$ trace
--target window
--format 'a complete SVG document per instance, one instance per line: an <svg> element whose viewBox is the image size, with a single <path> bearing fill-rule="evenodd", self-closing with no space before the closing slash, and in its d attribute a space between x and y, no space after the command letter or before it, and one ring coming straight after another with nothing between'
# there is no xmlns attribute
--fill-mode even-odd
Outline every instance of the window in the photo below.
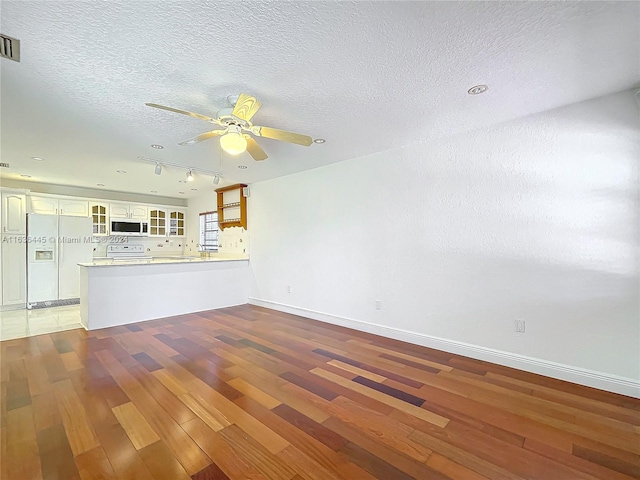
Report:
<svg viewBox="0 0 640 480"><path fill-rule="evenodd" d="M217 212L207 212L203 213L200 213L199 218L200 220L199 251L218 251L218 234L219 230L218 223L218 216Z"/></svg>

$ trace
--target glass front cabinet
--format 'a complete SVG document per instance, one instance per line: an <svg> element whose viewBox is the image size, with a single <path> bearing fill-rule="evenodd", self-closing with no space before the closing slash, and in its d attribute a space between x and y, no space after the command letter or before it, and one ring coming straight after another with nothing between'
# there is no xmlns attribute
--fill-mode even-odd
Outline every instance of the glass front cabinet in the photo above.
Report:
<svg viewBox="0 0 640 480"><path fill-rule="evenodd" d="M149 232L150 236L167 236L167 211L159 209L151 209L149 213Z"/></svg>
<svg viewBox="0 0 640 480"><path fill-rule="evenodd" d="M93 227L93 235L108 235L108 215L107 217L108 208L107 204L97 203L90 203Z"/></svg>
<svg viewBox="0 0 640 480"><path fill-rule="evenodd" d="M169 236L184 236L186 232L185 227L185 213L182 211L174 210L169 212Z"/></svg>

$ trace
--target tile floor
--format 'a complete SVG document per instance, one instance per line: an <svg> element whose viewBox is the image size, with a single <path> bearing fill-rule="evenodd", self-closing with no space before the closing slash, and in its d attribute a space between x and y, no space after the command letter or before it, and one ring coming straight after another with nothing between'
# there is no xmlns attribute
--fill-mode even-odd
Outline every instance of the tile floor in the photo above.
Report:
<svg viewBox="0 0 640 480"><path fill-rule="evenodd" d="M71 306L66 306L29 310L25 309L6 311L0 312L0 341L44 334L78 328L83 328L80 322L80 305L73 305Z"/></svg>

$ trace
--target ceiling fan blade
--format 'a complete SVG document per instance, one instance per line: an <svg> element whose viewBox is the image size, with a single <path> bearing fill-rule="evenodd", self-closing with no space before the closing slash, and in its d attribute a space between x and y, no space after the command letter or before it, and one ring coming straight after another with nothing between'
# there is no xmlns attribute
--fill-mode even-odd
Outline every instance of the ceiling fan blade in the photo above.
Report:
<svg viewBox="0 0 640 480"><path fill-rule="evenodd" d="M267 156L266 152L260 147L253 137L246 135L247 145L247 152L252 156L254 160L258 161L265 160Z"/></svg>
<svg viewBox="0 0 640 480"><path fill-rule="evenodd" d="M255 114L260 108L262 104L254 97L248 95L242 92L239 96L232 113L232 115L244 120L249 121Z"/></svg>
<svg viewBox="0 0 640 480"><path fill-rule="evenodd" d="M179 143L179 145L185 146L194 144L214 137L223 135L227 130L214 130L201 134L189 139Z"/></svg>
<svg viewBox="0 0 640 480"><path fill-rule="evenodd" d="M199 114L182 110L177 109L157 104L151 103L146 103L146 105L151 107L165 110L185 115L195 118L214 123L215 119Z"/></svg>
<svg viewBox="0 0 640 480"><path fill-rule="evenodd" d="M258 127L260 136L273 139L301 145L306 146L310 146L312 143L312 138L306 135L299 134L282 130L272 128L268 127Z"/></svg>

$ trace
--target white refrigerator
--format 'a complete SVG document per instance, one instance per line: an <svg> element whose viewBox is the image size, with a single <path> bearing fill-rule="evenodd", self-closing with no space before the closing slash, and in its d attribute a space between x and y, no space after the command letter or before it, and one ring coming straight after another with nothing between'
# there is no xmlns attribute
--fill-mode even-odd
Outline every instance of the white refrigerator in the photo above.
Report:
<svg viewBox="0 0 640 480"><path fill-rule="evenodd" d="M61 216L53 215L27 214L27 221L27 304L28 308L35 308L75 303L69 301L79 299L80 293L80 271L78 263L91 262L93 257L92 230L92 217Z"/></svg>

